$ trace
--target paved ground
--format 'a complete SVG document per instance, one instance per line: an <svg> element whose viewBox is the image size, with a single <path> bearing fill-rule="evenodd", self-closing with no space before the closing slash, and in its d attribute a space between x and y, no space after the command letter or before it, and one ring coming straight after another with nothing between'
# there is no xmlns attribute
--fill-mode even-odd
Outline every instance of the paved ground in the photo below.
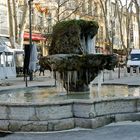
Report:
<svg viewBox="0 0 140 140"><path fill-rule="evenodd" d="M116 70L112 72L112 74L110 74L110 72L109 71L105 71L104 74L104 83L108 83L121 84L136 85L140 85L140 73L138 76L135 72L131 77L130 74L126 73L125 73L124 69L121 69L120 78L118 78L118 69L114 69ZM55 85L55 80L50 77L52 77L49 71L46 71L45 74L45 76L39 76L38 72L35 77L33 81L29 81L28 79L28 87L32 86L41 85ZM0 90L6 89L13 88L25 87L25 82L23 77L19 77L17 78L13 78L2 80L0 80ZM98 81L98 77L96 78L95 79L93 83L97 83ZM113 75L111 76L109 75Z"/></svg>
<svg viewBox="0 0 140 140"><path fill-rule="evenodd" d="M114 70L116 71L106 71L105 69L103 76L104 82L102 83L115 84L121 84L136 85L140 85L140 74L135 73L131 74L126 72L126 69L121 69L119 74L119 70L117 69ZM94 83L98 83L98 78L97 76L93 82Z"/></svg>
<svg viewBox="0 0 140 140"><path fill-rule="evenodd" d="M28 78L27 83L28 87L35 86L39 85L39 86L54 85L55 85L55 80L52 78L50 77L52 77L49 71L46 71L45 76L39 76L38 72L35 77L34 75L33 81L30 81L28 76L27 80ZM0 90L8 89L13 88L21 88L26 87L26 85L25 81L23 77L18 77L16 78L12 78L0 80Z"/></svg>
<svg viewBox="0 0 140 140"><path fill-rule="evenodd" d="M0 137L0 139L5 140L140 140L140 131L139 133L140 127L140 122L122 122L124 123L119 123L107 125L107 126L91 130L87 129L77 129L77 128L70 131L66 131L46 133L15 133L4 137Z"/></svg>
<svg viewBox="0 0 140 140"><path fill-rule="evenodd" d="M140 131L139 133L140 127L140 122L120 122L122 123L118 123L107 125L107 126L92 130L87 130L75 129L70 131L66 131L46 133L16 133L9 135L4 136L1 132L0 135L0 139L3 140L140 140ZM140 75L135 74L132 76L131 76L128 74L124 76L122 72L120 78L118 78L118 74L119 73L115 72L110 80L109 75L109 74L107 71L104 76L106 76L104 82L107 83L130 84L128 85L140 85ZM25 81L22 79L24 78L18 78L14 79L0 80L0 90L6 89L13 88L25 87ZM49 72L47 72L45 76L36 76L33 81L28 81L28 86L45 85L54 85L55 83L54 79L52 79ZM96 83L98 82L98 78L97 78L93 81ZM6 85L1 85L5 83L9 84L9 86L5 84Z"/></svg>

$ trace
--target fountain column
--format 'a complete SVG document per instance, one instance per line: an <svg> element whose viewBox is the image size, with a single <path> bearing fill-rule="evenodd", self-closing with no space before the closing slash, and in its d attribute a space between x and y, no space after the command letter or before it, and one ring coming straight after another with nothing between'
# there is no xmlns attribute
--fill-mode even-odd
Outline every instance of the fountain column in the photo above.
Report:
<svg viewBox="0 0 140 140"><path fill-rule="evenodd" d="M88 55L89 54L96 54L96 51L95 46L96 42L94 41L96 41L96 37L94 36L92 39L89 35L87 38L86 46Z"/></svg>

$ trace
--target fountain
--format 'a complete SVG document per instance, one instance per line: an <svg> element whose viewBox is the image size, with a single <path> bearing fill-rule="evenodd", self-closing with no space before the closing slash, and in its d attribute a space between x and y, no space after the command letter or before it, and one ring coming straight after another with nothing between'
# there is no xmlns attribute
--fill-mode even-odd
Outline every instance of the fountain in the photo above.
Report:
<svg viewBox="0 0 140 140"><path fill-rule="evenodd" d="M106 98L106 92L102 98L97 98L91 95L89 99L88 93L81 94L81 92L89 91L88 85L98 74L98 73L104 69L112 69L116 63L116 59L113 55L93 54L95 49L90 48L90 44L92 44L92 40L97 32L98 28L98 24L95 21L73 20L70 21L65 21L56 25L54 29L52 40L52 44L49 49L49 56L45 57L44 59L47 66L49 65L54 73L56 80L60 81L69 94L61 95L62 98L56 94L56 91L52 92L52 87L47 87L47 89L50 89L51 94L45 93L38 87L30 87L22 89L13 89L0 91L0 130L9 131L37 131L41 132L62 130L71 129L76 127L91 128L96 128L113 122L129 120L140 120L140 100L139 96L132 96L128 97L122 96L111 98ZM127 85L123 86L123 88L128 86ZM76 96L81 97L76 99ZM107 93L108 96L108 90Z"/></svg>
<svg viewBox="0 0 140 140"><path fill-rule="evenodd" d="M64 21L59 23L55 25L53 34L52 39L52 43L50 47L49 48L49 56L46 57L46 62L50 61L49 62L51 68L52 68L55 73L54 77L59 79L56 80L59 80L63 82L63 85L67 92L82 92L89 91L89 84L98 74L101 70L105 69L109 69L109 70L113 69L116 64L116 57L113 55L111 55L95 54L95 46L94 39L96 34L98 30L98 26L97 22L93 21L77 20L72 20L68 21ZM60 78L58 78L59 74Z"/></svg>

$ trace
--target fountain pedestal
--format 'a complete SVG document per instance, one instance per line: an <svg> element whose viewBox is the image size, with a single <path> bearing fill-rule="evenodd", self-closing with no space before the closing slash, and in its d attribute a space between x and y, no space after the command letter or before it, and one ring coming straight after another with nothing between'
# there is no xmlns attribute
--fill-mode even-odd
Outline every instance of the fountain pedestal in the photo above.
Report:
<svg viewBox="0 0 140 140"><path fill-rule="evenodd" d="M88 86L91 81L98 75L98 73L104 69L108 69L109 70L113 68L116 62L113 55L94 54L83 55L73 54L58 54L49 56L48 55L49 61L54 72L54 75L55 79L62 83L65 89L69 92L80 92L89 91L89 87Z"/></svg>
<svg viewBox="0 0 140 140"><path fill-rule="evenodd" d="M113 55L93 54L91 53L95 53L95 36L97 33L99 27L97 22L96 21L76 20L71 20L67 21L63 21L56 24L53 29L52 40L51 44L49 47L49 56L46 58L49 58L49 63L52 69L56 74L54 74L55 78L57 78L58 81L62 81L64 86L67 91L79 92L83 91L87 91L89 90L88 86L91 81L96 77L101 70L106 69L111 69L115 66L114 65L116 62Z"/></svg>

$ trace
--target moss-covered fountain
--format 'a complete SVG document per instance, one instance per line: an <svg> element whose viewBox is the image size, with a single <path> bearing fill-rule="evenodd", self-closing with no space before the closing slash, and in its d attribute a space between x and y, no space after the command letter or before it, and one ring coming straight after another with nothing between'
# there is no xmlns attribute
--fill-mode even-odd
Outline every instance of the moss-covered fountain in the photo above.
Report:
<svg viewBox="0 0 140 140"><path fill-rule="evenodd" d="M18 89L17 86L13 88L8 87L9 90L0 90L0 130L5 131L13 131L11 132L20 131L37 131L39 132L54 131L70 129L77 127L90 128L95 128L103 126L112 122L123 121L127 121L131 120L133 121L140 120L140 97L131 96L125 97L125 94L119 97L111 98L103 98L93 98L83 96L82 98L76 98L76 93L71 94L59 95L59 93L55 93L53 97L52 92L48 93L47 89L51 87L44 88L44 83L47 85L43 80L42 85L42 89L38 86L27 87L22 89ZM62 81L63 85L67 91L88 91L88 85L97 75L101 70L106 69L112 69L117 61L113 55L93 54L94 51L90 47L92 43L92 39L97 32L98 28L98 24L93 21L75 20L70 21L65 21L57 24L54 28L53 36L52 40L52 44L49 49L49 56L44 58L45 66L48 67L48 63L50 65L55 74L54 75L57 80ZM72 98L68 98L72 95L75 96ZM77 93L81 97L83 93L81 94ZM89 94L84 93L86 96ZM49 80L48 83L52 83ZM118 89L121 89L120 85ZM52 91L52 86L50 90ZM121 88L125 88L124 86ZM123 92L122 90L119 92ZM50 94L50 98L48 97Z"/></svg>
<svg viewBox="0 0 140 140"><path fill-rule="evenodd" d="M49 56L45 58L48 59L49 58L50 65L53 70L55 74L54 75L56 79L63 83L64 88L69 92L69 91L76 92L87 91L89 90L88 86L91 81L96 77L101 70L105 69L109 69L109 70L113 69L116 63L116 57L112 55L94 54L95 52L95 46L93 46L93 39L94 37L97 33L99 27L97 22L96 21L74 20L70 20L68 21L64 21L57 24L54 27L51 46L49 48ZM45 61L48 62L47 60Z"/></svg>

